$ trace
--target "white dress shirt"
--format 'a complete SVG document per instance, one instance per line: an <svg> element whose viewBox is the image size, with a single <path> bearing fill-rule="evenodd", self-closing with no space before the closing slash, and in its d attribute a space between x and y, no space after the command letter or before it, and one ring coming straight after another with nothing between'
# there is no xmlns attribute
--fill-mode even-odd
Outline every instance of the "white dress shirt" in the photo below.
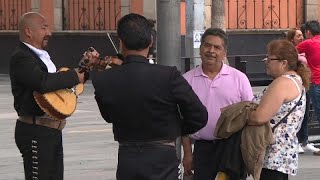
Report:
<svg viewBox="0 0 320 180"><path fill-rule="evenodd" d="M29 44L25 42L22 42L31 49L43 62L47 67L49 73L55 73L56 71L56 67L54 63L52 61L47 51L40 49L38 49Z"/></svg>

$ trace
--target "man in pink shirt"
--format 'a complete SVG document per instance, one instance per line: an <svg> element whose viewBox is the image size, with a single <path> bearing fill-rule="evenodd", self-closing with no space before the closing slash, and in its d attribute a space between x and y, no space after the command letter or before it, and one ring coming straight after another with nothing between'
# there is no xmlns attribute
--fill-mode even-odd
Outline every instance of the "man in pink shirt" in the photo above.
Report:
<svg viewBox="0 0 320 180"><path fill-rule="evenodd" d="M216 175L214 168L214 162L215 142L216 138L213 134L218 119L221 113L221 108L242 101L251 101L253 97L252 89L249 80L245 74L223 63L223 61L226 57L227 47L227 35L223 30L216 28L208 28L201 38L200 53L202 64L196 68L184 74L184 76L207 109L208 113L208 124L190 137L182 137L182 143L184 151L183 163L186 175L190 175L193 168L194 170L194 180L201 180L214 179ZM191 138L195 139L194 151L192 155Z"/></svg>
<svg viewBox="0 0 320 180"><path fill-rule="evenodd" d="M317 119L320 124L320 25L318 21L313 20L311 21L306 22L305 27L305 33L307 40L304 41L297 45L296 47L299 53L305 53L306 59L311 72L311 82L310 89L309 91L313 108L314 108ZM320 151L317 151L313 153L320 156Z"/></svg>

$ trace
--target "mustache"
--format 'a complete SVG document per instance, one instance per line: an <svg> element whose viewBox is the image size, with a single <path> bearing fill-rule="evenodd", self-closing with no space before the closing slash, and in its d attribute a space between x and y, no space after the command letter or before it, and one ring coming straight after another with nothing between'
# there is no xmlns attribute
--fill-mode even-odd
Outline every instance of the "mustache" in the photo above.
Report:
<svg viewBox="0 0 320 180"><path fill-rule="evenodd" d="M216 58L216 54L214 53L205 53L205 56L209 57Z"/></svg>
<svg viewBox="0 0 320 180"><path fill-rule="evenodd" d="M50 39L50 36L43 36L45 37L43 39L47 40L45 39Z"/></svg>

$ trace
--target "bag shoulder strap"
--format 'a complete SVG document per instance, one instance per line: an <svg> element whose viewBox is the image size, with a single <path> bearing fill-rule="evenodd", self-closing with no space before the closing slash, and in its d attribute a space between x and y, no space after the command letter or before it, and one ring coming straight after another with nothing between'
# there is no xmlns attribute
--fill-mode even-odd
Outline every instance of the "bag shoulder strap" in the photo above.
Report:
<svg viewBox="0 0 320 180"><path fill-rule="evenodd" d="M303 92L305 91L302 91L300 98L293 108L277 123L273 128L272 126L272 131L273 133L276 127L278 127L282 122L283 124L283 122L294 110L301 100L303 95Z"/></svg>

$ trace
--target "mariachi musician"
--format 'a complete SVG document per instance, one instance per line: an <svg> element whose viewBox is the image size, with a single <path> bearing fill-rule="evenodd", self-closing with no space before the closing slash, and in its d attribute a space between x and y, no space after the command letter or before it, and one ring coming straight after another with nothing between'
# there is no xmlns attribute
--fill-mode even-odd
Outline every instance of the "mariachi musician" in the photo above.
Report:
<svg viewBox="0 0 320 180"><path fill-rule="evenodd" d="M121 180L162 179L178 179L178 168L179 162L176 155L175 148L175 139L182 135L191 134L204 127L207 122L207 112L197 96L193 91L191 87L176 68L154 64L150 64L147 58L148 51L152 43L151 29L146 18L137 14L129 14L119 19L117 30L117 34L120 40L120 48L124 58L123 64L104 71L92 73L92 82L95 89L95 97L101 114L105 121L113 124L114 139L119 142L118 162L117 173L117 179Z"/></svg>
<svg viewBox="0 0 320 180"><path fill-rule="evenodd" d="M51 60L49 54L44 50L47 46L51 33L46 18L41 14L34 12L30 12L22 15L19 22L19 34L20 42L12 54L10 62L10 76L12 92L14 99L14 107L19 117L16 122L15 135L15 142L21 153L23 158L25 178L27 180L42 179L48 179L63 180L63 174L64 168L63 163L62 130L66 123L65 119L55 120L48 116L39 106L36 102L33 95L34 92L45 93L65 88L70 88L80 83L85 82L85 73L80 73L72 69L62 72L56 72L56 66Z"/></svg>

